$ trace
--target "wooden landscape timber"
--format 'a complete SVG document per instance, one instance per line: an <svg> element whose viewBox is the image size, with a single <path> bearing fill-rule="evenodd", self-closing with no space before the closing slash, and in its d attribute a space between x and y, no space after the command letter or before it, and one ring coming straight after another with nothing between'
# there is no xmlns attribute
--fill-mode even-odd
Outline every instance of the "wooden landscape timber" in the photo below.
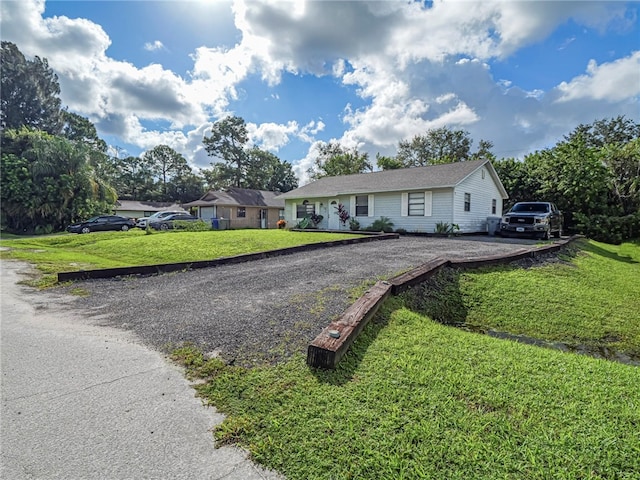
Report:
<svg viewBox="0 0 640 480"><path fill-rule="evenodd" d="M375 314L384 301L391 293L392 285L385 281L379 281L354 303L337 319L331 322L316 338L308 347L307 363L312 366L324 368L335 368L352 343L369 321Z"/></svg>

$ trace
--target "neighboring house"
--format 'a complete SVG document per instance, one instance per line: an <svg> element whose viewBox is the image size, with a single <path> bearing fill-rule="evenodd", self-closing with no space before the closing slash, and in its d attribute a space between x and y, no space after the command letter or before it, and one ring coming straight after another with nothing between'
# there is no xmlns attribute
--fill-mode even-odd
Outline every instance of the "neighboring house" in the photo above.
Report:
<svg viewBox="0 0 640 480"><path fill-rule="evenodd" d="M409 232L420 232L433 233L438 222L458 225L461 233L487 232L487 217L502 216L503 201L509 197L490 161L480 160L342 176L325 177L279 196L285 201L285 218L289 226L294 226L306 216L316 214L324 216L318 228L335 230L349 228L349 224L341 225L337 213L338 204L342 204L352 218L359 222L361 228L365 228L382 216L387 217L394 223L394 229L402 228Z"/></svg>
<svg viewBox="0 0 640 480"><path fill-rule="evenodd" d="M196 216L208 222L214 219L221 228L229 228L233 229L244 228L276 228L278 220L284 217L284 201L276 192L231 187L224 191L209 191L198 200L182 205L186 208L197 208Z"/></svg>
<svg viewBox="0 0 640 480"><path fill-rule="evenodd" d="M127 200L118 200L114 207L115 214L131 218L140 218L147 217L159 211L185 211L183 207L176 203L172 202L151 202Z"/></svg>

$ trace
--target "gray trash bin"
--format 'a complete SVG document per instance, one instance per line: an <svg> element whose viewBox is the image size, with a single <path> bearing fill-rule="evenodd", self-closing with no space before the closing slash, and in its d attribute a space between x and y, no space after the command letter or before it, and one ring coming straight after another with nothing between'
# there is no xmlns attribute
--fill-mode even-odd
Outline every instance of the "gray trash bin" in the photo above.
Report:
<svg viewBox="0 0 640 480"><path fill-rule="evenodd" d="M487 230L489 235L491 236L495 236L499 231L500 227L501 217L488 217L487 220Z"/></svg>

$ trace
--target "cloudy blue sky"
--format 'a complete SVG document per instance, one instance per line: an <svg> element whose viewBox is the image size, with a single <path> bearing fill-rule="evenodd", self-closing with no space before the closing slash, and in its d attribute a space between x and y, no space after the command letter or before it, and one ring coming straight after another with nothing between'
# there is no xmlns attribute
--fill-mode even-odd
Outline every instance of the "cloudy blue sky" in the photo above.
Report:
<svg viewBox="0 0 640 480"><path fill-rule="evenodd" d="M273 1L251 0L217 1L87 1L1 0L0 38L16 43L25 56L45 56L59 77L63 104L94 121L102 138L125 154L138 155L159 144L167 144L183 154L194 167L207 167L211 161L201 143L213 122L230 114L246 119L253 143L292 163L302 183L316 154L317 142L335 140L370 154L394 155L398 141L442 126L469 131L476 147L480 139L492 141L497 157L516 157L552 145L579 124L622 115L640 122L640 2L517 1L505 2L477 1Z"/></svg>

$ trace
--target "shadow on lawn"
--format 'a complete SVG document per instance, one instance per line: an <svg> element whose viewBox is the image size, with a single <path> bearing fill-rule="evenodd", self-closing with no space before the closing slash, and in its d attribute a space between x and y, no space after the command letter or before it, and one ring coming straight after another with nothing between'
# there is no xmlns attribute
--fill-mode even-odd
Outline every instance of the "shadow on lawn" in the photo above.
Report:
<svg viewBox="0 0 640 480"><path fill-rule="evenodd" d="M629 256L622 256L614 252L609 251L594 244L589 242L582 242L581 249L588 252L610 259L626 263L635 264L640 263L636 260ZM633 242L637 244L639 242Z"/></svg>

